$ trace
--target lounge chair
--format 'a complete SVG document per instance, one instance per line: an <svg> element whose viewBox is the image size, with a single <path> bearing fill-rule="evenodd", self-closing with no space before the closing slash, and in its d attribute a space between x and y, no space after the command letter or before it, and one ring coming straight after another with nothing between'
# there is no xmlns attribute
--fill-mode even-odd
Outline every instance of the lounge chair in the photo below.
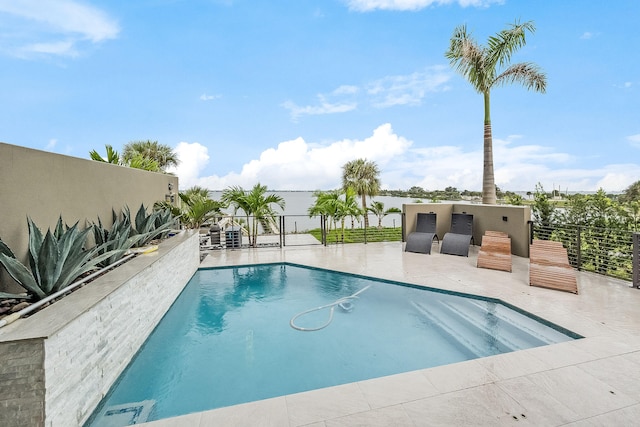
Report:
<svg viewBox="0 0 640 427"><path fill-rule="evenodd" d="M439 239L436 233L436 213L418 213L417 216L416 231L411 233L407 237L406 242L405 251L430 254L434 238L439 242Z"/></svg>
<svg viewBox="0 0 640 427"><path fill-rule="evenodd" d="M575 271L569 264L567 251L563 246L561 242L544 240L534 240L530 247L530 257L529 280L530 285L575 293L578 294L577 281Z"/></svg>
<svg viewBox="0 0 640 427"><path fill-rule="evenodd" d="M483 237L477 260L477 267L512 272L511 241L507 233L492 231L486 231Z"/></svg>
<svg viewBox="0 0 640 427"><path fill-rule="evenodd" d="M469 247L473 238L473 215L464 213L453 213L452 215L450 232L446 233L443 238L440 252L444 254L449 254L463 256L468 256Z"/></svg>

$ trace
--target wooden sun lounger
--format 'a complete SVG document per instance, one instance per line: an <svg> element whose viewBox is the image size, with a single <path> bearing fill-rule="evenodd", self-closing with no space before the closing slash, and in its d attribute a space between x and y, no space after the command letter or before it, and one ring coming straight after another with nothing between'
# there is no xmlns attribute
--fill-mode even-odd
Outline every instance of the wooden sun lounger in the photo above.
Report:
<svg viewBox="0 0 640 427"><path fill-rule="evenodd" d="M486 231L483 237L481 246L477 260L477 267L512 272L511 241L506 233L494 231Z"/></svg>
<svg viewBox="0 0 640 427"><path fill-rule="evenodd" d="M529 273L531 286L535 286L565 291L578 294L577 281L575 271L569 263L567 250L563 246L561 242L540 240L534 240L530 247L530 264Z"/></svg>

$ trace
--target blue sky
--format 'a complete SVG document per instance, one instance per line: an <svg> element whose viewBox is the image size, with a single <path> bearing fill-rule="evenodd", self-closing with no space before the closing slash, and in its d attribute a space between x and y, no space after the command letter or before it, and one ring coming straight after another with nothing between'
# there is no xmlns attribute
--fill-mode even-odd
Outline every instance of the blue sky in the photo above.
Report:
<svg viewBox="0 0 640 427"><path fill-rule="evenodd" d="M466 24L480 44L515 20L535 22L536 33L527 37L527 44L513 56L512 62L536 62L548 76L547 94L538 94L516 85L496 88L491 94L496 184L504 190L528 191L540 181L546 189L620 191L640 178L640 34L637 30L640 2L629 0L285 0L0 0L0 142L86 158L93 148L104 154L105 143L119 150L129 141L152 139L175 148L182 161L176 172L183 188L196 184L217 190L233 185L250 187L258 181L275 190L333 189L340 185L341 165L356 158L366 158L380 165L383 188L404 189L417 185L430 190L452 187L480 191L482 169L483 101L468 82L451 69L444 55L455 26Z"/></svg>

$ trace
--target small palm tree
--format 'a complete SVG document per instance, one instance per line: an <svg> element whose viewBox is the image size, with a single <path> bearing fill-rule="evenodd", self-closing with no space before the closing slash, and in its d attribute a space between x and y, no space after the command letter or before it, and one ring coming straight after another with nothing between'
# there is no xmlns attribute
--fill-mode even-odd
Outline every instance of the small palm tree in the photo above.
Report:
<svg viewBox="0 0 640 427"><path fill-rule="evenodd" d="M233 187L223 191L221 200L226 203L234 207L234 211L243 210L247 219L249 239L249 245L253 247L257 247L257 238L259 223L274 222L277 214L270 205L275 204L284 210L285 202L281 196L274 194L266 195L267 187L257 183L250 191L246 191L239 186Z"/></svg>
<svg viewBox="0 0 640 427"><path fill-rule="evenodd" d="M337 222L336 218L340 201L340 191L333 190L325 192L321 191L316 192L312 195L316 198L315 202L308 210L309 216L322 215L329 217L328 229L327 231L330 231L332 221L334 224L334 228L337 228Z"/></svg>
<svg viewBox="0 0 640 427"><path fill-rule="evenodd" d="M154 209L169 209L174 216L180 219L182 224L188 228L195 229L199 228L204 224L210 221L223 216L222 210L226 207L225 203L211 199L208 189L198 186L194 186L178 194L182 203L178 206L166 201L159 201L154 204Z"/></svg>
<svg viewBox="0 0 640 427"><path fill-rule="evenodd" d="M540 70L538 66L532 63L520 63L511 65L498 74L497 68L505 66L509 63L511 56L516 50L525 45L525 35L527 31L532 33L536 30L534 24L530 21L521 24L517 21L508 28L489 38L487 47L479 45L467 31L466 25L461 25L455 29L451 38L449 50L445 54L454 68L468 80L476 91L484 96L484 139L483 184L483 203L490 204L496 204L496 192L493 163L492 140L492 132L490 114L490 94L492 89L498 86L510 83L520 83L526 87L542 93L546 92L546 76Z"/></svg>
<svg viewBox="0 0 640 427"><path fill-rule="evenodd" d="M366 209L370 212L374 214L378 217L378 228L381 229L382 227L382 221L385 216L392 213L399 213L403 212L398 208L394 207L385 210L383 202L373 201L371 205Z"/></svg>
<svg viewBox="0 0 640 427"><path fill-rule="evenodd" d="M126 144L123 150L122 157L125 162L129 162L138 156L145 158L154 160L158 164L160 171L165 171L168 166L177 166L179 163L179 159L170 146L158 143L158 141L145 140L147 141L133 141Z"/></svg>
<svg viewBox="0 0 640 427"><path fill-rule="evenodd" d="M182 202L181 213L180 217L182 222L187 228L198 229L204 224L214 219L223 215L221 210L224 208L224 204L208 197L204 197L199 194L193 194L189 195L184 193L179 193Z"/></svg>
<svg viewBox="0 0 640 427"><path fill-rule="evenodd" d="M366 214L366 196L372 197L378 194L381 186L379 176L380 172L376 163L368 161L365 159L359 159L346 163L343 167L343 177L342 181L344 190L351 188L355 191L357 195L361 196L362 206L362 211L365 212L364 217L365 228L368 228L368 217Z"/></svg>

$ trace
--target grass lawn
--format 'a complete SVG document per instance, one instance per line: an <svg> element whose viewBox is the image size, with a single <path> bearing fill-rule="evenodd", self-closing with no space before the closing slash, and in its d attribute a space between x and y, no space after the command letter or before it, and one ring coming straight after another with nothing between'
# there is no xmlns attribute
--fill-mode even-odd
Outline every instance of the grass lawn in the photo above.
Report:
<svg viewBox="0 0 640 427"><path fill-rule="evenodd" d="M402 231L400 227L386 227L380 228L374 227L366 228L366 237L364 228L357 228L353 229L345 227L343 239L341 229L336 230L332 229L327 234L327 243L361 243L365 241L365 236L367 242L401 241L402 237ZM320 228L309 230L308 233L314 236L318 241L322 241L321 232Z"/></svg>

